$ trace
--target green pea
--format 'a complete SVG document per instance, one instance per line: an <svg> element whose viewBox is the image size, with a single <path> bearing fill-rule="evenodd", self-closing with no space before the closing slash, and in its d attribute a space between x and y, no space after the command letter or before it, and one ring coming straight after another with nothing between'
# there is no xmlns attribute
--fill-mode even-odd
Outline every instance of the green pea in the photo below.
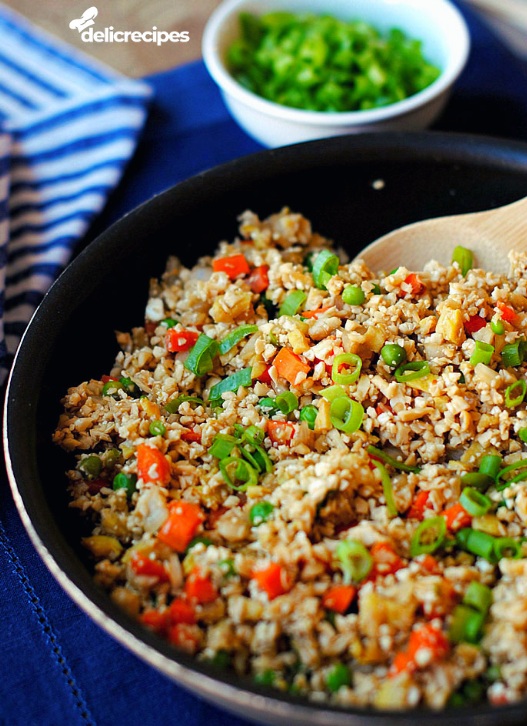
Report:
<svg viewBox="0 0 527 726"><path fill-rule="evenodd" d="M104 463L105 467L109 468L113 468L120 459L121 457L121 451L116 448L112 448L105 451L103 455L104 459Z"/></svg>
<svg viewBox="0 0 527 726"><path fill-rule="evenodd" d="M269 397L264 397L258 402L258 406L265 411L271 415L277 412L279 408L276 404L275 400Z"/></svg>
<svg viewBox="0 0 527 726"><path fill-rule="evenodd" d="M102 468L102 462L99 456L95 455L89 455L82 459L79 464L79 468L90 478L95 478L99 476L101 472Z"/></svg>
<svg viewBox="0 0 527 726"><path fill-rule="evenodd" d="M267 501L263 500L258 502L252 506L249 513L249 517L251 522L255 527L266 521L274 510L273 504Z"/></svg>
<svg viewBox="0 0 527 726"><path fill-rule="evenodd" d="M164 436L166 432L166 427L161 420L155 420L150 423L149 427L149 431L152 436Z"/></svg>
<svg viewBox="0 0 527 726"><path fill-rule="evenodd" d="M357 285L348 285L344 290L342 294L343 302L350 305L354 305L358 306L363 304L365 300L365 294L361 287Z"/></svg>
<svg viewBox="0 0 527 726"><path fill-rule="evenodd" d="M108 380L103 386L102 391L102 395L106 396L110 395L117 399L119 398L118 391L125 388L124 384L120 381Z"/></svg>
<svg viewBox="0 0 527 726"><path fill-rule="evenodd" d="M179 321L171 317L167 317L161 321L161 325L163 325L167 327L167 328L171 328L175 326Z"/></svg>
<svg viewBox="0 0 527 726"><path fill-rule="evenodd" d="M276 675L274 671L270 669L267 669L262 672L254 675L254 681L260 685L269 686L273 685Z"/></svg>
<svg viewBox="0 0 527 726"><path fill-rule="evenodd" d="M381 356L384 362L391 368L396 368L400 365L406 362L407 356L405 349L399 345L394 343L390 343L384 345L381 351Z"/></svg>
<svg viewBox="0 0 527 726"><path fill-rule="evenodd" d="M120 472L114 477L112 485L114 490L117 491L121 489L125 489L129 498L136 490L136 484L137 478L135 474L127 474L123 472Z"/></svg>
<svg viewBox="0 0 527 726"><path fill-rule="evenodd" d="M309 429L314 430L316 418L318 414L318 410L316 406L309 404L300 410L299 420L304 421L308 424Z"/></svg>
<svg viewBox="0 0 527 726"><path fill-rule="evenodd" d="M351 683L351 675L348 667L342 663L336 663L328 673L326 677L326 683L327 687L331 692L335 693L343 686L349 686Z"/></svg>

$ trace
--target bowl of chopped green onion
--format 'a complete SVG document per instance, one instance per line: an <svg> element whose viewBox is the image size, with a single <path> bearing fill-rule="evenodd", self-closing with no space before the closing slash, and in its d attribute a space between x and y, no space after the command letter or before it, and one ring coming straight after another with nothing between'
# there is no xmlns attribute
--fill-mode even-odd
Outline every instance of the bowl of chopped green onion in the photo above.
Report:
<svg viewBox="0 0 527 726"><path fill-rule="evenodd" d="M224 0L210 17L203 35L203 58L209 73L217 84L233 117L246 132L265 146L273 147L341 134L393 130L421 130L429 126L443 110L453 86L465 66L470 46L469 33L461 14L449 0L350 0Z"/></svg>

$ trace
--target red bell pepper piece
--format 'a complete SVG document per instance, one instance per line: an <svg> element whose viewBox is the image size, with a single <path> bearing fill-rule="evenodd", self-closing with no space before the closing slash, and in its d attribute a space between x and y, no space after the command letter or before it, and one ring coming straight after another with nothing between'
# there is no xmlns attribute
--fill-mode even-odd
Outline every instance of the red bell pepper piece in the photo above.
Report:
<svg viewBox="0 0 527 726"><path fill-rule="evenodd" d="M198 504L181 500L181 501L171 503L169 506L169 515L167 519L161 527L158 533L158 539L168 545L177 552L184 553L190 542L194 537L201 524L204 520L205 516Z"/></svg>
<svg viewBox="0 0 527 726"><path fill-rule="evenodd" d="M199 568L195 567L190 573L185 582L185 593L189 601L204 604L212 602L218 598L218 592L210 577L201 575Z"/></svg>
<svg viewBox="0 0 527 726"><path fill-rule="evenodd" d="M159 583L168 581L168 574L163 564L156 560L152 559L146 555L136 551L131 558L130 565L135 574L151 577L155 577Z"/></svg>
<svg viewBox="0 0 527 726"><path fill-rule="evenodd" d="M250 274L247 281L253 293L259 294L265 291L269 286L269 280L268 275L269 265L260 265L253 269Z"/></svg>
<svg viewBox="0 0 527 726"><path fill-rule="evenodd" d="M178 330L171 328L165 333L165 346L168 352L174 353L186 351L194 346L199 336L198 332L187 330Z"/></svg>
<svg viewBox="0 0 527 726"><path fill-rule="evenodd" d="M288 592L291 588L291 583L289 579L287 571L277 563L272 562L266 567L262 569L257 569L252 572L252 577L257 583L260 589L264 591L270 600L272 600L279 596Z"/></svg>
<svg viewBox="0 0 527 726"><path fill-rule="evenodd" d="M144 482L150 482L158 484L165 485L170 481L171 471L169 462L163 453L158 449L146 444L140 444L137 448L137 468L138 474Z"/></svg>
<svg viewBox="0 0 527 726"><path fill-rule="evenodd" d="M324 608L343 614L347 611L356 594L356 588L351 585L336 585L329 588L324 594L322 598L322 604Z"/></svg>
<svg viewBox="0 0 527 726"><path fill-rule="evenodd" d="M517 314L512 307L500 301L498 301L496 306L499 310L501 314L501 319L506 322L513 323L517 320Z"/></svg>
<svg viewBox="0 0 527 726"><path fill-rule="evenodd" d="M225 272L231 280L233 280L240 276L249 274L250 270L248 262L243 254L236 254L231 256L220 258L213 260L213 270L216 272Z"/></svg>
<svg viewBox="0 0 527 726"><path fill-rule="evenodd" d="M472 334L480 330L485 327L487 323L486 319L477 314L472 316L468 320L464 322L464 327L467 334Z"/></svg>

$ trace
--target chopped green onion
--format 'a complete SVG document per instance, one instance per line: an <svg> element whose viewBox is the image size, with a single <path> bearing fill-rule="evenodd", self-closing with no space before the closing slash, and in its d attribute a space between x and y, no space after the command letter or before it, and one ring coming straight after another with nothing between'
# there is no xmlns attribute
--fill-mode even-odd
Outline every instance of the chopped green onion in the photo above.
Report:
<svg viewBox="0 0 527 726"><path fill-rule="evenodd" d="M410 543L410 553L413 558L421 554L429 554L434 552L442 545L445 538L447 529L445 518L440 516L423 520L418 526L412 536Z"/></svg>
<svg viewBox="0 0 527 726"><path fill-rule="evenodd" d="M250 448L246 446L241 448L241 453L243 457L247 459L252 466L260 473L270 473L273 469L273 464L266 450L262 447L258 445L252 445Z"/></svg>
<svg viewBox="0 0 527 726"><path fill-rule="evenodd" d="M372 463L380 471L382 485L388 513L392 517L398 516L398 512L393 493L393 485L390 477L386 469L382 463L372 458Z"/></svg>
<svg viewBox="0 0 527 726"><path fill-rule="evenodd" d="M220 399L223 393L228 392L237 392L240 386L247 387L251 385L252 381L252 367L247 367L232 374L210 388L209 396L209 400L215 400Z"/></svg>
<svg viewBox="0 0 527 726"><path fill-rule="evenodd" d="M128 497L131 497L136 490L136 486L137 478L135 474L127 474L123 472L119 472L113 479L112 486L113 490L117 491L121 489L125 489Z"/></svg>
<svg viewBox="0 0 527 726"><path fill-rule="evenodd" d="M258 401L257 405L263 410L271 415L277 412L279 409L274 399L270 397L264 397Z"/></svg>
<svg viewBox="0 0 527 726"><path fill-rule="evenodd" d="M394 375L398 382L402 383L419 379L430 374L430 367L428 361L413 361L401 365L395 370Z"/></svg>
<svg viewBox="0 0 527 726"><path fill-rule="evenodd" d="M505 345L501 352L502 363L504 367L518 367L523 361L522 341L516 341L516 342Z"/></svg>
<svg viewBox="0 0 527 726"><path fill-rule="evenodd" d="M456 263L459 265L462 275L465 276L470 269L472 269L474 261L472 251L462 246L456 246L453 251L452 258L452 263Z"/></svg>
<svg viewBox="0 0 527 726"><path fill-rule="evenodd" d="M494 542L495 538L487 533L469 528L462 528L456 534L456 543L463 549L475 555L482 557L490 562L494 562Z"/></svg>
<svg viewBox="0 0 527 726"><path fill-rule="evenodd" d="M370 454L374 457L380 459L394 468L407 472L412 472L416 473L420 471L419 467L406 464L399 461L393 457L389 455L380 449L373 446L374 445L369 445L366 450Z"/></svg>
<svg viewBox="0 0 527 726"><path fill-rule="evenodd" d="M490 324L491 330L497 335L503 335L505 332L505 327L501 319L495 319L497 320L492 320Z"/></svg>
<svg viewBox="0 0 527 726"><path fill-rule="evenodd" d="M343 577L344 584L358 583L365 579L369 574L373 565L373 560L371 555L367 548L360 542L353 540L344 540L338 543L336 550L336 556L339 561L344 576Z"/></svg>
<svg viewBox="0 0 527 726"><path fill-rule="evenodd" d="M492 506L492 502L486 495L474 488L470 487L465 487L460 496L459 502L465 511L473 517L478 517L482 516L488 512Z"/></svg>
<svg viewBox="0 0 527 726"><path fill-rule="evenodd" d="M208 660L209 663L215 667L223 669L227 669L231 662L231 655L227 650L221 649L216 652L213 657Z"/></svg>
<svg viewBox="0 0 527 726"><path fill-rule="evenodd" d="M326 289L327 284L331 278L338 273L339 263L339 258L327 249L324 249L319 252L314 261L312 272L315 286L320 289Z"/></svg>
<svg viewBox="0 0 527 726"><path fill-rule="evenodd" d="M306 293L300 290L292 290L286 297L282 303L278 311L277 317L286 316L292 316L296 314L307 298Z"/></svg>
<svg viewBox="0 0 527 726"><path fill-rule="evenodd" d="M176 398L170 401L166 404L165 409L167 413L172 414L177 413L181 404L185 402L193 403L197 405L203 405L204 403L202 399L198 397L189 395L181 395Z"/></svg>
<svg viewBox="0 0 527 726"><path fill-rule="evenodd" d="M461 484L465 487L472 487L478 490L483 491L487 490L494 481L490 476L480 472L470 472L461 476Z"/></svg>
<svg viewBox="0 0 527 726"><path fill-rule="evenodd" d="M195 344L190 350L187 357L184 362L184 367L199 377L201 377L212 370L214 365L214 357L217 355L219 348L217 341L210 338L202 332L199 336Z"/></svg>
<svg viewBox="0 0 527 726"><path fill-rule="evenodd" d="M186 549L184 554L186 554L199 544L203 544L207 547L214 543L209 538L202 536L197 536L191 540Z"/></svg>
<svg viewBox="0 0 527 726"><path fill-rule="evenodd" d="M492 602L492 590L485 585L473 579L470 583L463 598L463 603L474 608L485 615L488 611Z"/></svg>
<svg viewBox="0 0 527 726"><path fill-rule="evenodd" d="M228 434L219 433L214 436L209 452L212 456L221 460L230 456L233 450L238 444L238 439Z"/></svg>
<svg viewBox="0 0 527 726"><path fill-rule="evenodd" d="M505 404L509 409L520 405L523 401L527 392L527 383L523 378L510 385L505 390Z"/></svg>
<svg viewBox="0 0 527 726"><path fill-rule="evenodd" d="M380 286L378 284L374 283L372 287L372 294L376 295L380 295L382 291L381 290Z"/></svg>
<svg viewBox="0 0 527 726"><path fill-rule="evenodd" d="M254 674L254 682L260 685L265 686L272 686L275 681L276 676L275 672L271 669L266 669L262 672Z"/></svg>
<svg viewBox="0 0 527 726"><path fill-rule="evenodd" d="M321 391L320 395L330 402L340 397L347 397L347 395L343 388L339 385L334 385L326 388Z"/></svg>
<svg viewBox="0 0 527 726"><path fill-rule="evenodd" d="M164 318L166 319L161 320L160 324L166 326L167 328L171 328L175 326L179 321L171 317Z"/></svg>
<svg viewBox="0 0 527 726"><path fill-rule="evenodd" d="M506 558L518 559L522 557L522 550L521 543L509 537L501 537L499 538L495 538L494 543L494 556L496 561Z"/></svg>
<svg viewBox="0 0 527 726"><path fill-rule="evenodd" d="M300 409L299 420L301 421L305 421L307 424L310 430L314 430L315 424L316 419L318 414L318 410L316 406L310 404Z"/></svg>
<svg viewBox="0 0 527 726"><path fill-rule="evenodd" d="M219 467L223 477L228 486L237 491L246 491L248 487L258 483L258 475L256 470L248 463L243 459L235 457L227 457L219 461Z"/></svg>
<svg viewBox="0 0 527 726"><path fill-rule="evenodd" d="M527 443L527 428L523 427L518 430L517 434L519 438L523 443Z"/></svg>
<svg viewBox="0 0 527 726"><path fill-rule="evenodd" d="M496 482L496 487L497 491L502 491L512 484L527 478L527 459L522 459L514 463L503 468L498 474ZM519 471L519 473L510 478L505 478L509 473Z"/></svg>
<svg viewBox="0 0 527 726"><path fill-rule="evenodd" d="M121 451L116 448L111 448L101 453L104 460L104 466L107 468L113 468L121 458Z"/></svg>
<svg viewBox="0 0 527 726"><path fill-rule="evenodd" d="M342 291L342 299L345 304L357 306L363 304L365 300L365 294L361 287L357 285L349 285Z"/></svg>
<svg viewBox="0 0 527 726"><path fill-rule="evenodd" d="M480 461L478 472L482 474L486 475L490 477L494 480L496 479L500 470L502 463L502 456L495 454L489 454L483 456Z"/></svg>
<svg viewBox="0 0 527 726"><path fill-rule="evenodd" d="M491 362L492 356L495 350L493 345L477 340L475 343L475 347L474 351L471 356L469 361L471 365L476 366L479 362L487 365Z"/></svg>
<svg viewBox="0 0 527 726"><path fill-rule="evenodd" d="M386 365L392 368L396 368L406 362L407 356L405 349L398 344L392 343L385 344L381 350L381 356Z"/></svg>
<svg viewBox="0 0 527 726"><path fill-rule="evenodd" d="M265 432L256 425L250 425L245 431L241 432L241 435L244 440L254 445L258 445L262 443L265 437Z"/></svg>
<svg viewBox="0 0 527 726"><path fill-rule="evenodd" d="M123 389L131 396L137 397L139 395L140 391L139 387L135 383L131 378L127 377L121 377L119 381L122 385Z"/></svg>
<svg viewBox="0 0 527 726"><path fill-rule="evenodd" d="M290 391L286 391L276 396L275 400L275 404L278 408L282 414L286 415L290 413L298 408L298 399L296 395Z"/></svg>
<svg viewBox="0 0 527 726"><path fill-rule="evenodd" d="M351 674L349 668L343 663L337 661L328 672L326 676L326 686L330 692L335 693L342 687L351 685Z"/></svg>
<svg viewBox="0 0 527 726"><path fill-rule="evenodd" d="M472 643L478 643L481 637L482 630L485 619L485 614L466 605L462 604L456 606L453 612L448 634L450 641L453 643L467 642Z"/></svg>
<svg viewBox="0 0 527 726"><path fill-rule="evenodd" d="M236 575L238 575L234 564L234 560L232 558L228 558L219 561L218 566L221 570L225 579L227 579Z"/></svg>
<svg viewBox="0 0 527 726"><path fill-rule="evenodd" d="M330 419L333 426L344 433L351 434L358 430L361 426L364 415L364 409L360 403L344 396L340 396L331 401L330 406Z"/></svg>
<svg viewBox="0 0 527 726"><path fill-rule="evenodd" d="M124 390L125 388L124 384L120 381L109 380L103 385L102 392L102 396L111 396L118 400L119 396L117 392L120 390Z"/></svg>
<svg viewBox="0 0 527 726"><path fill-rule="evenodd" d="M258 325L243 325L231 332L220 341L219 346L219 351L220 355L224 355L236 345L244 338L258 331Z"/></svg>
<svg viewBox="0 0 527 726"><path fill-rule="evenodd" d="M101 472L103 466L100 457L94 454L92 454L83 458L79 463L78 468L82 470L89 478L94 478L98 477Z"/></svg>
<svg viewBox="0 0 527 726"><path fill-rule="evenodd" d="M252 506L249 512L249 518L253 526L258 526L262 523L266 521L274 510L274 506L271 502L263 500L256 503Z"/></svg>
<svg viewBox="0 0 527 726"><path fill-rule="evenodd" d="M149 428L149 433L153 436L164 436L166 432L166 427L161 420L155 420L150 423Z"/></svg>
<svg viewBox="0 0 527 726"><path fill-rule="evenodd" d="M332 368L332 379L336 384L343 385L349 385L357 381L360 375L362 364L362 359L358 355L351 353L345 353L335 356ZM351 371L347 373L341 373L340 370L342 366Z"/></svg>

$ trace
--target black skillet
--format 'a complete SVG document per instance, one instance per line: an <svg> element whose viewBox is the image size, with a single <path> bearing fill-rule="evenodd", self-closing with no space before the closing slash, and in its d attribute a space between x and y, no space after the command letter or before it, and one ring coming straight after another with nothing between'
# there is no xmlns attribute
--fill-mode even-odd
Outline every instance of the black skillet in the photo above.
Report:
<svg viewBox="0 0 527 726"><path fill-rule="evenodd" d="M253 683L196 663L127 618L93 583L78 546L80 527L78 519L68 509L62 481L67 464L63 454L50 443L59 412L59 402L68 387L90 377L99 377L109 370L117 350L113 332L142 324L149 278L162 273L167 255L175 253L187 264L212 251L218 241L235 236L237 216L248 207L264 217L286 205L309 216L315 229L345 247L352 256L363 246L393 228L428 217L494 208L527 195L527 145L480 137L432 133L413 134L384 134L337 138L266 151L231 162L183 182L139 207L99 236L72 263L49 292L31 322L18 353L8 387L5 414L5 447L10 481L21 516L41 556L70 596L101 626L146 661L192 691L242 716L271 723L379 726L417 723L425 717L428 724L483 726L527 723L527 702L496 709L488 706L438 713L385 714L329 708L257 688Z"/></svg>

